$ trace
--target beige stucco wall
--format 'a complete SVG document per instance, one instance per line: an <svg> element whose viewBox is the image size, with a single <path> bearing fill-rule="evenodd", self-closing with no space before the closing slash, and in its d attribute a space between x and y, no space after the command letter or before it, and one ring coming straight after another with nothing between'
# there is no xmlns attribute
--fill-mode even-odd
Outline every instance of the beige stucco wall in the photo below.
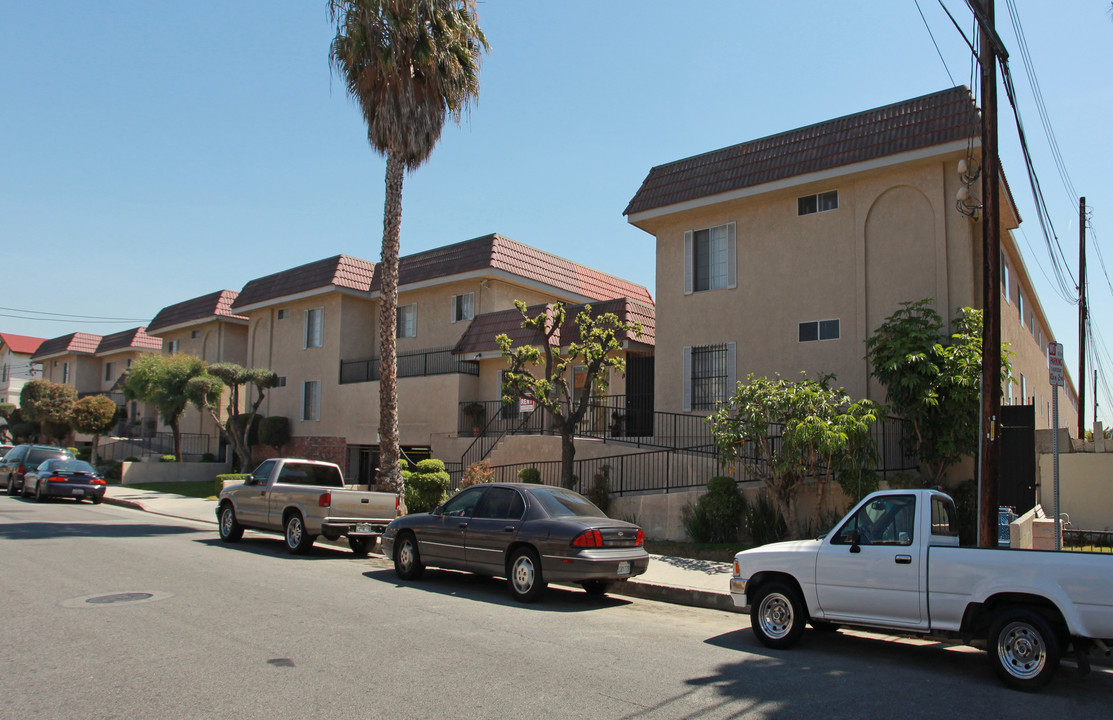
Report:
<svg viewBox="0 0 1113 720"><path fill-rule="evenodd" d="M0 354L0 365L6 368L6 379L0 382L0 403L9 403L19 406L22 388L25 383L35 377L31 375L30 369L32 365L29 354L12 352L5 344Z"/></svg>
<svg viewBox="0 0 1113 720"><path fill-rule="evenodd" d="M123 485L148 483L214 480L218 474L230 473L231 463L199 463L123 462L121 468L121 481Z"/></svg>
<svg viewBox="0 0 1113 720"><path fill-rule="evenodd" d="M1113 453L1061 452L1059 460L1059 485L1060 511L1070 517L1071 529L1098 531L1113 531ZM1038 457L1037 470L1037 499L1050 518L1054 516L1054 474L1053 469L1054 455L1042 452Z"/></svg>

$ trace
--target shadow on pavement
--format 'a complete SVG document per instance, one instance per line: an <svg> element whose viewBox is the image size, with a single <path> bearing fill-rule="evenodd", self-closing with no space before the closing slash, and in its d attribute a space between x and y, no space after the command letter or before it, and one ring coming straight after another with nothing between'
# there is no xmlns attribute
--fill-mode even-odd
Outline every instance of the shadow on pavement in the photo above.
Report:
<svg viewBox="0 0 1113 720"><path fill-rule="evenodd" d="M392 570L382 569L362 573L365 577L397 587L418 590L433 594L456 597L537 612L564 613L582 612L630 605L631 601L613 595L595 596L563 586L550 585L543 596L535 603L521 603L511 598L505 580L469 573L427 568L421 580L411 581L400 581Z"/></svg>
<svg viewBox="0 0 1113 720"><path fill-rule="evenodd" d="M0 537L13 540L86 537L125 538L189 534L203 532L195 529L151 524L116 524L60 522L33 522L0 524Z"/></svg>
<svg viewBox="0 0 1113 720"><path fill-rule="evenodd" d="M315 544L307 555L293 555L287 551L282 538L266 536L245 537L237 543L226 543L217 538L211 537L195 539L194 542L214 547L220 547L230 550L284 558L294 561L302 560L353 559L357 557L352 553L341 549L320 544ZM211 534L212 530L201 531Z"/></svg>

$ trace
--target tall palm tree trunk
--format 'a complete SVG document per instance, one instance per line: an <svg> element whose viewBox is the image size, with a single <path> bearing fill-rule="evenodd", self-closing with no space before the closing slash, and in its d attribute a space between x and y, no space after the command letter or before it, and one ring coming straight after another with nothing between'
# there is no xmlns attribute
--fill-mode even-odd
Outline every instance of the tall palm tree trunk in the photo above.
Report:
<svg viewBox="0 0 1113 720"><path fill-rule="evenodd" d="M380 267L380 418L379 422L380 452L379 480L402 492L402 478L399 469L400 450L398 425L396 336L397 314L398 274L404 164L396 152L390 151L387 156L384 226Z"/></svg>

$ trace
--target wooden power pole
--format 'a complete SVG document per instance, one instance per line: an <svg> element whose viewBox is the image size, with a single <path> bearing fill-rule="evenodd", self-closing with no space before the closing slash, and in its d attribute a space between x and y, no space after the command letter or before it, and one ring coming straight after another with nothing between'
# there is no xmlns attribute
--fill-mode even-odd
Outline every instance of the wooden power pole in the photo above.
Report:
<svg viewBox="0 0 1113 720"><path fill-rule="evenodd" d="M1078 438L1084 440L1085 436L1085 425L1086 351L1087 310L1086 297L1085 214L1086 201L1085 197L1081 197L1079 203L1079 348L1079 377L1078 404ZM1096 400L1096 382L1093 389Z"/></svg>

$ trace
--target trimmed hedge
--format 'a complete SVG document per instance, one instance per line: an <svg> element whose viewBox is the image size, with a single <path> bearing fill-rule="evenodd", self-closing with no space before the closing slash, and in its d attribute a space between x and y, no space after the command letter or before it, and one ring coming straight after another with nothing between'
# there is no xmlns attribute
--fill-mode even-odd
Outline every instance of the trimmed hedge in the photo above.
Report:
<svg viewBox="0 0 1113 720"><path fill-rule="evenodd" d="M432 510L447 498L447 490L450 483L450 475L446 472L443 461L435 459L427 459L418 462L415 471L406 471L404 475L405 489L405 503L409 513L428 512Z"/></svg>

